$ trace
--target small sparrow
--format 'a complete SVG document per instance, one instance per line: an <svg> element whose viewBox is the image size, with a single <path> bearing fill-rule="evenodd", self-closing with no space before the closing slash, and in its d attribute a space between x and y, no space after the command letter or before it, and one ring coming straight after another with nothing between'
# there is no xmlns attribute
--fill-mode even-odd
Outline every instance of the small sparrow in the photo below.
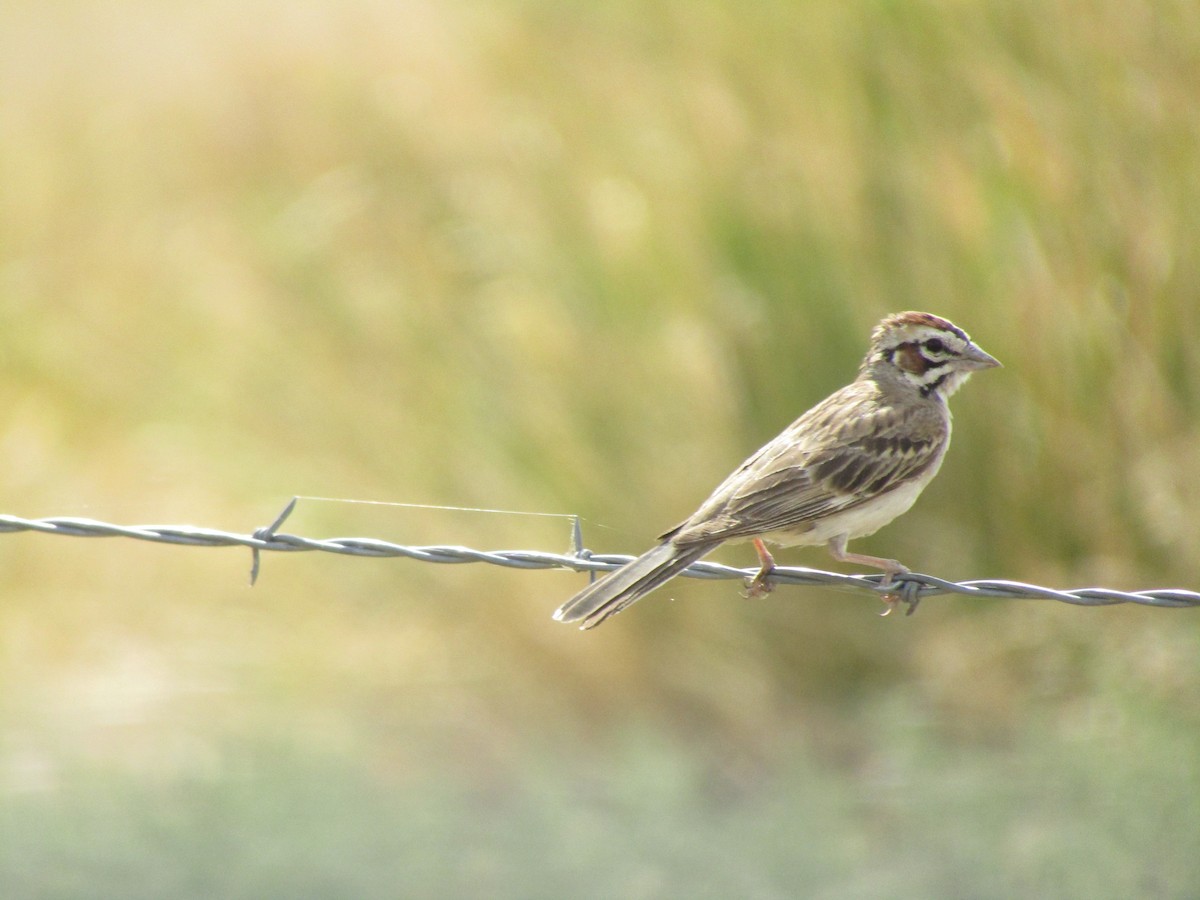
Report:
<svg viewBox="0 0 1200 900"><path fill-rule="evenodd" d="M884 585L909 569L894 560L847 552L847 541L872 534L908 510L938 471L951 439L951 417L946 400L977 370L1000 366L998 361L973 343L965 332L947 320L928 313L911 311L888 316L877 325L857 379L808 411L734 471L688 519L660 536L658 546L588 586L554 612L554 620L581 623L581 629L593 628L670 579L726 541L751 539L762 567L750 584L751 596L768 592L774 562L763 541L785 546L825 545L835 560L875 567L885 572Z"/></svg>

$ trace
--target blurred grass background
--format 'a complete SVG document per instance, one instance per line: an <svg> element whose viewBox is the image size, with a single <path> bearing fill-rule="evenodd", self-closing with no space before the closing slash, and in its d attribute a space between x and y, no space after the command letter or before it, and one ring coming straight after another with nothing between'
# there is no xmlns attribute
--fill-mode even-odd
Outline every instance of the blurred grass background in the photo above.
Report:
<svg viewBox="0 0 1200 900"><path fill-rule="evenodd" d="M745 455L853 374L877 318L910 307L950 316L1004 362L955 397L956 443L940 476L911 513L858 547L948 578L1005 577L1057 586L1200 587L1200 303L1200 115L1200 7L1188 2L689 2L565 4L537 0L179 3L12 0L0 7L0 481L4 512L253 529L295 493L580 513L593 550L634 552L685 514ZM0 892L5 896L1179 897L1200 894L1200 623L1197 613L938 598L910 619L879 619L870 598L786 589L749 604L729 584L679 583L587 636L548 619L581 577L309 556L270 556L255 590L245 588L249 554L19 535L0 540ZM289 529L501 548L566 549L568 530L555 520L304 504ZM829 567L821 551L796 551L786 561ZM745 547L717 555L747 565Z"/></svg>

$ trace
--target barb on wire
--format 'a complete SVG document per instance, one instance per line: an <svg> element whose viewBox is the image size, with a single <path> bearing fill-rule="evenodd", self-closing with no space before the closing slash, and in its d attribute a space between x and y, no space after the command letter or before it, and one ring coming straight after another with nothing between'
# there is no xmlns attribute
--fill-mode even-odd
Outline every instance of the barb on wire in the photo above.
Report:
<svg viewBox="0 0 1200 900"><path fill-rule="evenodd" d="M572 553L562 554L531 550L507 550L485 551L454 545L408 546L371 538L350 537L314 539L277 531L296 506L295 497L271 525L243 534L186 525L115 525L87 518L63 517L32 519L0 514L0 534L26 532L84 537L114 537L199 547L246 547L252 551L251 584L258 578L261 551L295 552L320 551L362 557L403 557L423 562L448 564L481 563L520 569L567 569L592 574L618 568L635 557L595 553L585 549L577 516L573 524ZM1060 590L1008 580L980 580L953 582L918 573L898 575L890 586L881 585L883 575L850 575L800 567L776 567L771 576L776 583L864 590L879 594L900 593L911 608L924 598L948 594L1007 599L1048 599L1080 606L1104 606L1125 603L1167 608L1200 607L1200 592L1183 589L1124 591L1095 587ZM743 580L756 574L758 569L743 569L701 560L681 572L682 577Z"/></svg>

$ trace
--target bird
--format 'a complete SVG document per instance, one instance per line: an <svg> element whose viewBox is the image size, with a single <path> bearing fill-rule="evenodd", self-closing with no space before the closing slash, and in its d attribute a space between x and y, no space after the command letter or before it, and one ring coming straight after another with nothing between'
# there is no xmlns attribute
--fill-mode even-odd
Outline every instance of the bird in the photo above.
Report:
<svg viewBox="0 0 1200 900"><path fill-rule="evenodd" d="M593 628L642 598L727 541L752 540L762 568L748 584L751 597L770 592L774 562L765 542L781 546L825 546L836 561L882 569L884 587L909 569L896 560L848 552L848 541L872 534L908 510L938 472L951 439L951 415L946 401L976 372L1002 364L974 343L966 332L945 318L926 312L906 311L884 317L872 331L867 353L854 380L809 410L734 470L687 519L659 536L656 546L580 591L552 614L555 620ZM892 593L884 597L889 613L899 599Z"/></svg>

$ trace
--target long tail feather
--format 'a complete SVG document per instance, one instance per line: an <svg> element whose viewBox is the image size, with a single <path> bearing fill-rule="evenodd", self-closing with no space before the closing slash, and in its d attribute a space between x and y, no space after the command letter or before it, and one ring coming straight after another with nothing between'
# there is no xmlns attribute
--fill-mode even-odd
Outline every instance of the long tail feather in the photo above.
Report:
<svg viewBox="0 0 1200 900"><path fill-rule="evenodd" d="M590 585L560 607L554 614L554 620L566 622L583 621L581 629L590 629L619 612L676 575L689 565L715 548L720 542L709 542L680 547L666 540L624 566Z"/></svg>

